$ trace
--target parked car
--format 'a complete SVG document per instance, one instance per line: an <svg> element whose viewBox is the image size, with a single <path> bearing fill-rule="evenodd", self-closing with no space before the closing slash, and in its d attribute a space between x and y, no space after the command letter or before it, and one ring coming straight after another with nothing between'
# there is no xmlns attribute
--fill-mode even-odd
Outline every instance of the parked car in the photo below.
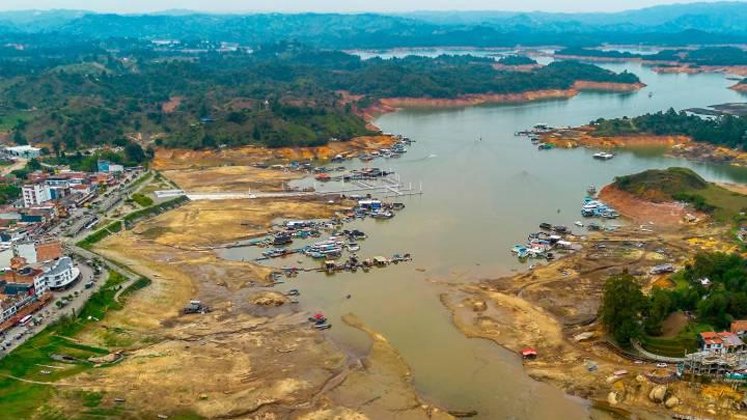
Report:
<svg viewBox="0 0 747 420"><path fill-rule="evenodd" d="M668 364L667 363L659 362L661 363L657 363L656 366L658 368L664 368L668 367Z"/></svg>

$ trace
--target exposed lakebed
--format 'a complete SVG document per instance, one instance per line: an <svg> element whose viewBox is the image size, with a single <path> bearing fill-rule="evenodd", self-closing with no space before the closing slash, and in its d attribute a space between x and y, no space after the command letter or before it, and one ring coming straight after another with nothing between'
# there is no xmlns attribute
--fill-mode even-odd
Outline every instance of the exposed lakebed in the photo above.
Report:
<svg viewBox="0 0 747 420"><path fill-rule="evenodd" d="M629 70L639 75L647 87L635 93L618 94L585 92L567 100L443 110L405 110L381 116L376 123L383 131L405 135L417 141L401 159L346 162L348 168L371 166L395 170L405 182L423 183L424 195L400 199L408 206L392 220L378 221L368 219L345 226L366 231L370 237L361 243L360 255L367 256L412 252L414 261L364 273L305 273L277 287L280 291L298 288L303 308L324 311L335 326L327 332L340 346L356 354L365 354L369 343L367 335L338 321L342 315L352 312L390 341L413 370L415 386L425 398L441 406L457 410L477 410L480 418L580 418L590 410L585 402L568 397L561 391L526 376L518 356L488 341L467 338L452 325L449 312L440 304L439 293L449 292L448 283L472 282L504 275L527 268L508 252L513 244L523 242L541 221L569 225L580 218L579 207L587 185L608 185L614 177L651 168L690 167L710 181L747 182L747 169L691 162L662 156L659 150L620 151L614 159L602 162L591 158L594 151L582 149L539 151L524 138L515 137L513 133L541 122L556 126L581 125L600 117L632 116L668 108L683 109L746 100L745 96L726 88L733 83L720 74L657 74L638 64L612 64L603 66L616 71ZM235 248L221 251L226 258L241 259L257 254L254 248ZM291 256L271 264L293 266L300 256Z"/></svg>

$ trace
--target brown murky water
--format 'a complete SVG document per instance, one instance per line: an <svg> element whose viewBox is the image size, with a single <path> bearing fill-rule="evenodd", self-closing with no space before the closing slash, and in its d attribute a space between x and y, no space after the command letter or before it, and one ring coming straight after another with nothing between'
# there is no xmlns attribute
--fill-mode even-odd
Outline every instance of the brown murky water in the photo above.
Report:
<svg viewBox="0 0 747 420"><path fill-rule="evenodd" d="M401 199L408 207L390 221L365 220L351 225L369 233L370 238L360 244L362 257L411 252L415 261L365 273L345 273L329 276L319 273L305 273L277 288L281 290L299 288L304 309L325 311L335 326L326 333L351 352L364 354L369 343L363 334L338 322L340 316L351 311L390 340L412 368L417 389L436 404L456 410L478 410L480 419L510 418L582 418L603 416L584 401L568 397L558 389L530 379L523 371L518 356L486 340L465 338L452 324L437 295L448 289L439 283L472 282L526 268L508 252L512 244L519 243L542 221L572 225L579 217L579 204L587 185L605 185L616 176L651 168L686 165L710 180L747 181L747 170L714 165L697 164L660 156L656 151L621 152L615 159L604 162L595 161L590 150L558 150L539 152L525 139L514 137L513 133L541 122L553 125L578 125L599 117L631 116L672 107L678 109L744 100L739 94L725 88L732 83L720 75L658 75L632 63L605 66L617 71L625 69L637 73L649 87L632 94L584 93L570 100L437 111L404 111L382 116L377 123L385 132L399 133L418 140L401 159L372 161L369 165L397 171L404 181L422 182L425 195ZM257 257L257 248L226 249L224 256L237 259ZM271 262L275 266L298 265L299 256ZM302 265L310 267L319 264L307 259ZM345 166L364 166L356 162Z"/></svg>

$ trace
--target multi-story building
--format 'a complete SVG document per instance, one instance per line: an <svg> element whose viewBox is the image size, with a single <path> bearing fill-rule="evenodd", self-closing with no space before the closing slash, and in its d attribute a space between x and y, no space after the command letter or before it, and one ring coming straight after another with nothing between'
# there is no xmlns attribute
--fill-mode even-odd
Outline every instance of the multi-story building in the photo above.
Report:
<svg viewBox="0 0 747 420"><path fill-rule="evenodd" d="M47 185L37 184L30 184L22 186L22 196L24 207L29 207L36 206L51 200L52 199L49 187Z"/></svg>
<svg viewBox="0 0 747 420"><path fill-rule="evenodd" d="M57 290L61 290L66 288L75 282L80 277L80 270L75 265L70 257L65 256L47 265L43 268L44 272L35 279L35 287L43 288L42 293L48 289Z"/></svg>

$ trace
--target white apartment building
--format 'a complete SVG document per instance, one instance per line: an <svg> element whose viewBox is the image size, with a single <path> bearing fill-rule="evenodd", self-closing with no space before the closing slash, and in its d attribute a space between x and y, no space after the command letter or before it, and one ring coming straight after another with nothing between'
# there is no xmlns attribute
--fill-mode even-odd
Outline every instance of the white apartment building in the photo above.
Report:
<svg viewBox="0 0 747 420"><path fill-rule="evenodd" d="M29 185L24 185L22 188L22 195L24 207L30 207L42 204L43 203L52 199L49 187L46 185L34 184Z"/></svg>

